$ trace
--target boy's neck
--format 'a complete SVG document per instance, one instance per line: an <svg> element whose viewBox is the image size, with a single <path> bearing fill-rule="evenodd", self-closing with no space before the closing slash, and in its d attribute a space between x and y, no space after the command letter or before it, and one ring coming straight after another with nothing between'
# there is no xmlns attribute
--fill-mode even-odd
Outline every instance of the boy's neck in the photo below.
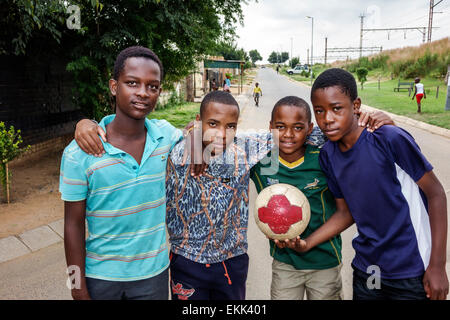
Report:
<svg viewBox="0 0 450 320"><path fill-rule="evenodd" d="M341 151L345 152L352 148L358 140L361 134L364 130L364 127L362 127L358 126L357 121L354 121L353 126L352 124L352 129L338 141L338 145Z"/></svg>
<svg viewBox="0 0 450 320"><path fill-rule="evenodd" d="M290 163L296 162L297 161L304 157L306 149L306 145L303 145L301 148L294 153L290 154L284 154L280 149L279 152L279 157L280 157L284 160Z"/></svg>
<svg viewBox="0 0 450 320"><path fill-rule="evenodd" d="M114 136L132 140L141 137L146 134L145 122L145 118L143 119L134 119L123 114L118 110L117 111L116 116L112 122L108 126L109 132L106 133Z"/></svg>

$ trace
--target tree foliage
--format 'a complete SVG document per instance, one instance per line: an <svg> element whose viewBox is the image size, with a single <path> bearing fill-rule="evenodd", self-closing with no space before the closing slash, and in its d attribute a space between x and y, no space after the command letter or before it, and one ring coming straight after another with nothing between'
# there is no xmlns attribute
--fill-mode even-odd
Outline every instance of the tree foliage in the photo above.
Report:
<svg viewBox="0 0 450 320"><path fill-rule="evenodd" d="M363 84L367 81L367 77L369 70L367 68L363 67L356 69L356 73L359 81L361 84L361 89L363 89Z"/></svg>
<svg viewBox="0 0 450 320"><path fill-rule="evenodd" d="M110 104L109 93L106 86L117 54L124 48L134 45L142 45L150 48L162 59L166 75L164 86L168 86L188 74L195 66L195 60L215 49L219 40L230 41L235 35L235 27L237 23L243 24L242 5L246 0L98 0L72 0L70 4L79 6L81 15L81 28L77 30L68 29L65 23L70 14L65 11L69 1L49 0L4 0L1 7L0 32L0 54L29 55L33 56L42 51L42 45L59 56L68 58L67 69L74 75L76 86L76 103L80 105L86 116L98 118L108 112Z"/></svg>
<svg viewBox="0 0 450 320"><path fill-rule="evenodd" d="M274 51L269 55L268 61L271 63L283 63L289 59L289 53L287 52L283 52L279 53Z"/></svg>
<svg viewBox="0 0 450 320"><path fill-rule="evenodd" d="M255 49L254 50L250 50L249 53L250 58L253 64L254 64L258 61L262 60L262 57L259 52Z"/></svg>

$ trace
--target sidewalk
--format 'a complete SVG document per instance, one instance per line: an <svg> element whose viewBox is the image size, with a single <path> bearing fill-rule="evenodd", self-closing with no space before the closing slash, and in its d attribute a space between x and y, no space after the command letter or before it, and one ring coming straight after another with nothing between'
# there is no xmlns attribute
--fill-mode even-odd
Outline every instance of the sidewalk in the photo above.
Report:
<svg viewBox="0 0 450 320"><path fill-rule="evenodd" d="M60 219L51 223L26 231L21 234L0 239L0 263L8 261L36 251L62 241L64 236L64 220Z"/></svg>

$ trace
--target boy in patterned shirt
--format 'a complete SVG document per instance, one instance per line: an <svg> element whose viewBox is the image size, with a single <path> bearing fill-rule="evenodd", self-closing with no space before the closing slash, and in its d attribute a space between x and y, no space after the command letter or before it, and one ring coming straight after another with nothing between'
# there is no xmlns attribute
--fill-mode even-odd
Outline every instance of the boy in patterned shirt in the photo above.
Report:
<svg viewBox="0 0 450 320"><path fill-rule="evenodd" d="M239 106L235 99L228 93L221 91L214 91L205 96L201 104L200 113L197 117L197 121L201 121L204 153L210 157L208 167L203 175L195 177L190 174L190 167L181 165L186 144L185 140L178 144L172 152L168 163L166 187L167 191L167 223L171 246L171 277L172 299L215 300L219 299L234 300L245 300L245 287L248 269L247 240L248 212L248 192L250 168L270 151L272 138L269 132L236 135L237 124L239 116Z"/></svg>

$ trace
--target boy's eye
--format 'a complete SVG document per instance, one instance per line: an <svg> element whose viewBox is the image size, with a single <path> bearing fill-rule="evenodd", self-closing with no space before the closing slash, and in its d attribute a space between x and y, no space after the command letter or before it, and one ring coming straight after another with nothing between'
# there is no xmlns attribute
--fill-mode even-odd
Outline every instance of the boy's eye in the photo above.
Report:
<svg viewBox="0 0 450 320"><path fill-rule="evenodd" d="M149 85L149 88L153 91L158 91L159 89L159 85Z"/></svg>
<svg viewBox="0 0 450 320"><path fill-rule="evenodd" d="M302 127L295 127L296 132L297 131L300 131L304 128Z"/></svg>
<svg viewBox="0 0 450 320"><path fill-rule="evenodd" d="M137 84L137 82L135 81L127 81L126 84L130 86L136 86Z"/></svg>
<svg viewBox="0 0 450 320"><path fill-rule="evenodd" d="M215 127L217 125L215 124L217 123L211 122L207 124L211 127Z"/></svg>
<svg viewBox="0 0 450 320"><path fill-rule="evenodd" d="M229 125L228 128L231 129L235 129L236 127L236 125Z"/></svg>
<svg viewBox="0 0 450 320"><path fill-rule="evenodd" d="M277 124L276 129L280 130L284 129L284 126L278 125Z"/></svg>
<svg viewBox="0 0 450 320"><path fill-rule="evenodd" d="M333 111L336 112L337 112L343 108L341 107L333 107Z"/></svg>
<svg viewBox="0 0 450 320"><path fill-rule="evenodd" d="M324 111L320 109L316 109L313 111L317 114L319 114L323 112Z"/></svg>

